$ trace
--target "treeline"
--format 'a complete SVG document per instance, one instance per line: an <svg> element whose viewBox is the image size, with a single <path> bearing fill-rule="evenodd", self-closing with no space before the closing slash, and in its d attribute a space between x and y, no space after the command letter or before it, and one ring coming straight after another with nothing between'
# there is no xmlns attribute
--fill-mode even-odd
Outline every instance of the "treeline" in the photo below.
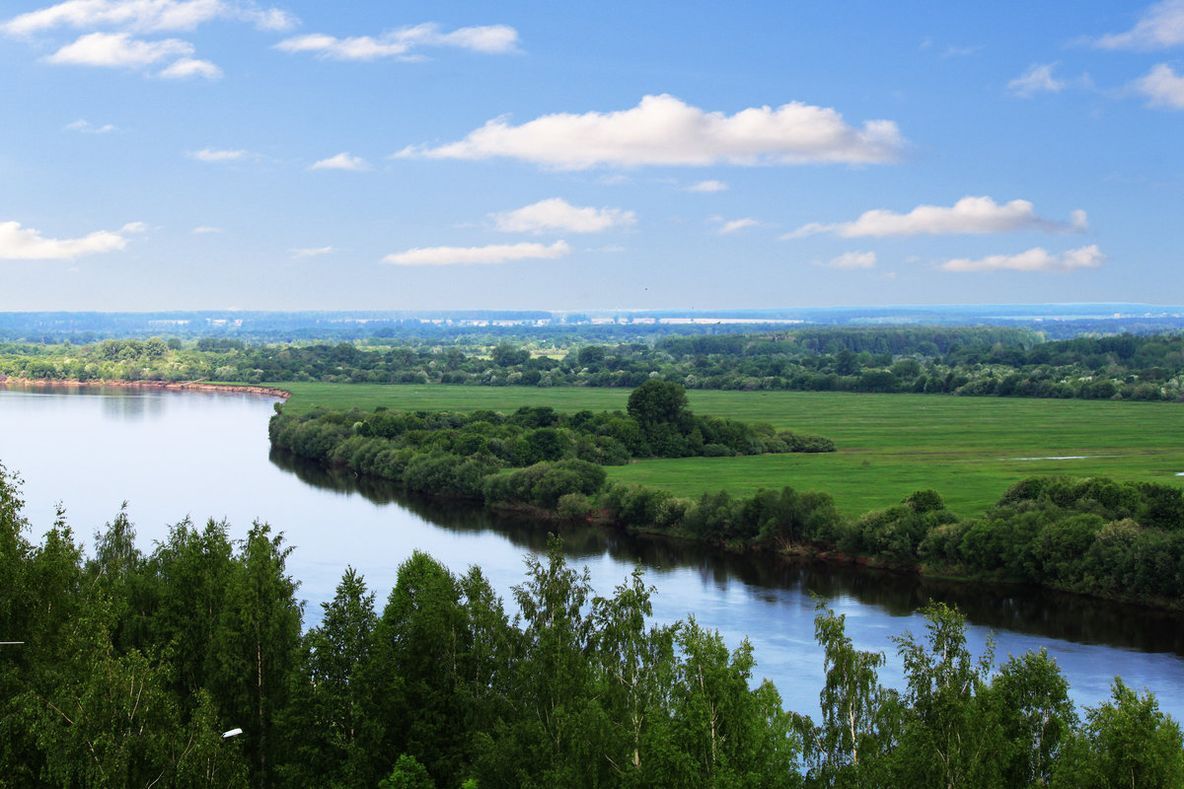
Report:
<svg viewBox="0 0 1184 789"><path fill-rule="evenodd" d="M362 576L348 568L316 626L302 633L297 584L285 568L291 549L264 524L256 524L242 541L231 540L225 523L179 524L147 555L137 549L133 527L123 513L97 535L94 556L86 556L62 517L37 545L28 541L17 488L0 469L0 635L24 643L0 647L0 774L9 785L113 786L572 787L641 786L780 787L1179 786L1184 780L1184 739L1177 723L1159 710L1154 697L1114 680L1111 698L1079 714L1058 666L1044 653L1027 653L995 666L990 650L977 658L967 649L963 617L943 605L926 608L926 633L895 638L905 677L899 690L880 683L884 654L858 651L845 632L844 618L820 607L814 624L825 669L818 720L785 709L772 682L755 683L755 652L747 640L731 651L719 635L692 620L666 625L652 623L651 590L639 570L606 596L596 595L585 574L566 565L557 541L544 557L527 559L525 580L514 589L512 617L477 566L459 575L418 551L398 568L394 588L380 611Z"/></svg>
<svg viewBox="0 0 1184 789"><path fill-rule="evenodd" d="M546 341L434 343L428 342L391 346L381 342L291 345L249 345L235 339L206 338L184 343L176 339L110 340L90 345L0 345L0 375L45 379L128 379L174 381L205 380L245 383L300 381L364 383L635 387L654 377L677 382L691 389L766 390L940 393L981 396L1153 400L1178 400L1184 397L1184 334L1127 335L1044 342L1033 332L1017 329L891 327L870 329L802 329L764 335L699 335L611 345L562 345Z"/></svg>
<svg viewBox="0 0 1184 789"><path fill-rule="evenodd" d="M962 518L948 510L937 491L917 491L899 505L851 519L840 514L829 494L781 489L738 498L724 491L686 500L660 489L609 483L603 467L636 457L735 454L740 452L834 449L827 439L763 430L724 420L701 420L687 412L684 392L676 385L652 380L631 394L628 413L556 415L550 408L523 408L508 417L485 411L469 415L321 410L293 416L278 412L268 426L273 446L308 459L399 483L412 492L467 499L493 506L536 508L542 516L603 523L696 540L731 549L835 555L909 571L1017 582L1174 608L1184 605L1184 490L1171 485L1094 479L1033 478L1016 484L983 517ZM696 435L695 453L687 437Z"/></svg>

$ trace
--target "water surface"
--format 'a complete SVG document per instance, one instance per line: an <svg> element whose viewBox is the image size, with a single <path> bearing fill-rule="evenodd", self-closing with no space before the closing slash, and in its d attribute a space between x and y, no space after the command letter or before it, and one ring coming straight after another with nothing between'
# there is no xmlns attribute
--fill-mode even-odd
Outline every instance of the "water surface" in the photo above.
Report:
<svg viewBox="0 0 1184 789"><path fill-rule="evenodd" d="M60 501L76 531L86 538L111 518L126 499L144 551L167 534L168 526L189 515L196 521L226 518L239 538L256 518L273 524L296 548L288 563L306 601L305 624L315 623L347 564L360 569L382 602L391 587L397 566L416 549L425 550L458 572L478 563L505 599L522 579L523 557L545 549L546 529L465 507L405 497L389 486L326 471L270 450L265 427L275 401L254 395L112 389L0 389L0 462L23 477L26 513L38 534L49 526ZM575 563L587 566L598 592L607 593L640 562L657 591L654 616L663 622L694 615L701 623L720 630L733 647L746 635L754 644L759 674L775 681L788 707L815 714L822 677L821 653L813 639L814 595L845 615L856 647L889 653L883 681L900 686L900 668L889 637L924 628L916 609L930 598L956 603L970 619L969 637L976 651L994 631L999 657L1045 647L1065 671L1078 704L1092 704L1105 697L1114 673L1136 687L1154 690L1166 712L1184 718L1184 617L1029 589L934 582L881 572L720 555L699 546L636 538L592 528L563 529L567 551Z"/></svg>

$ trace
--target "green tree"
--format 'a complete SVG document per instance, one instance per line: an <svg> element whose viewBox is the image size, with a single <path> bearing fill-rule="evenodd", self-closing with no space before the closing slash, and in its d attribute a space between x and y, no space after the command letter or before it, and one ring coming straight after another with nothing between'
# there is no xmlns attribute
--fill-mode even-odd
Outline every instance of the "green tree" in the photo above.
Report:
<svg viewBox="0 0 1184 789"><path fill-rule="evenodd" d="M826 678L820 697L822 721L810 738L811 776L827 785L859 786L881 783L883 779L878 773L883 759L895 744L899 726L899 698L896 692L882 687L878 680L878 671L886 662L883 654L856 650L845 632L845 616L835 614L820 602L815 619L816 640L823 647Z"/></svg>
<svg viewBox="0 0 1184 789"><path fill-rule="evenodd" d="M908 708L899 742L893 752L894 780L920 786L973 787L999 784L1000 739L997 724L983 701L993 656L993 641L988 643L987 651L977 661L972 657L966 644L964 617L955 609L940 603L931 603L921 609L926 618L927 639L922 643L910 634L894 638L903 661L907 689L905 695Z"/></svg>
<svg viewBox="0 0 1184 789"><path fill-rule="evenodd" d="M285 707L299 653L302 608L295 599L296 583L286 572L286 561L292 549L284 545L282 533L273 535L268 524L256 522L240 545L233 572L225 586L226 601L213 650L217 676L214 684L225 694L215 698L231 724L244 729L245 750L252 767L252 782L265 787L273 783L281 745L275 734L275 715Z"/></svg>
<svg viewBox="0 0 1184 789"><path fill-rule="evenodd" d="M282 774L287 783L309 786L349 786L370 783L366 746L372 739L367 730L375 724L365 714L368 688L361 680L363 668L368 660L376 621L373 593L368 592L363 577L352 568L347 568L332 600L322 604L323 618L320 626L310 630L304 637L301 664L294 675L291 699L281 718L284 742Z"/></svg>
<svg viewBox="0 0 1184 789"><path fill-rule="evenodd" d="M370 750L380 761L375 767L380 775L390 769L394 754L405 753L417 758L440 783L452 786L463 768L467 732L462 724L464 717L458 686L465 613L462 609L458 584L448 569L427 554L417 551L399 567L396 583L375 629L367 667L367 683L379 740Z"/></svg>
<svg viewBox="0 0 1184 789"><path fill-rule="evenodd" d="M1087 789L1107 787L1184 787L1184 741L1179 724L1161 712L1153 695L1149 693L1138 694L1117 678L1113 683L1111 700L1086 711L1085 729L1074 737L1054 769L1052 785L1056 787L1081 787Z"/></svg>

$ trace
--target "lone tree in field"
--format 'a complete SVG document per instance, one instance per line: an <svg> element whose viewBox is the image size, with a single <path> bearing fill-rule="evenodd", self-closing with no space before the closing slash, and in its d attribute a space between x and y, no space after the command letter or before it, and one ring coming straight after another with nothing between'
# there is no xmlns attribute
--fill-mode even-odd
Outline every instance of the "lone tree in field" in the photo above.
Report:
<svg viewBox="0 0 1184 789"><path fill-rule="evenodd" d="M629 415L635 418L644 430L648 430L661 425L679 425L688 414L688 401L684 387L676 383L652 378L635 389L630 395L627 408Z"/></svg>

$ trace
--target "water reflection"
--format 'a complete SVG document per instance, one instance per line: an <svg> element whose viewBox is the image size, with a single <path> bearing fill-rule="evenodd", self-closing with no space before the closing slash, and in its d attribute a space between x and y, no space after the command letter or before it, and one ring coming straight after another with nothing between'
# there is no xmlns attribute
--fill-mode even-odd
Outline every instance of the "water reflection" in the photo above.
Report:
<svg viewBox="0 0 1184 789"><path fill-rule="evenodd" d="M309 485L344 495L360 495L376 505L396 504L440 528L455 532L495 532L527 552L545 551L548 531L558 531L564 539L565 553L575 561L607 555L620 564L640 564L654 569L689 568L722 593L735 583L771 603L782 602L772 590L787 590L832 601L846 597L895 617L906 617L931 599L956 605L974 625L1086 644L1102 644L1145 652L1165 652L1184 657L1184 615L1022 586L958 582L810 561L724 553L696 544L593 527L573 525L541 525L524 519L496 514L470 504L409 495L398 486L379 479L359 477L345 470L331 469L273 448L270 453L270 462Z"/></svg>

